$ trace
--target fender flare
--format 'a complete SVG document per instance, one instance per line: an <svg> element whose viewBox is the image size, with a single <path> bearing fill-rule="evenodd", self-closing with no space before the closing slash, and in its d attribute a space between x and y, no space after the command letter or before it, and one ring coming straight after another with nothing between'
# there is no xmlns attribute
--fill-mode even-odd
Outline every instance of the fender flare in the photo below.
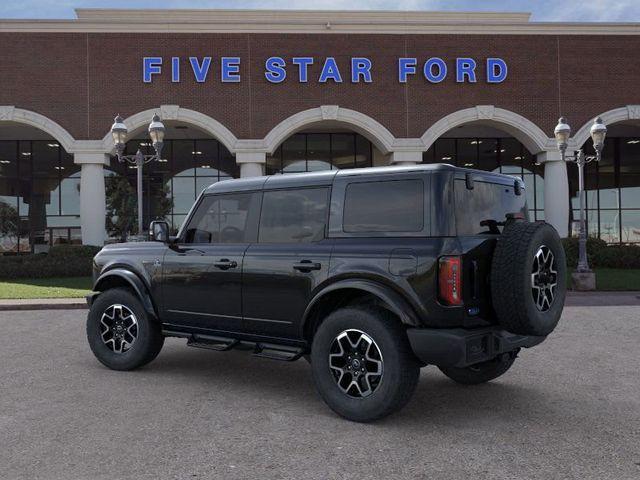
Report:
<svg viewBox="0 0 640 480"><path fill-rule="evenodd" d="M116 269L109 270L100 275L94 284L93 291L97 293L93 296L92 301L104 290L101 287L110 279L117 278L125 281L134 291L136 295L142 303L146 311L157 320L158 316L152 301L147 287L139 276L135 273L129 270L122 268L114 268Z"/></svg>
<svg viewBox="0 0 640 480"><path fill-rule="evenodd" d="M389 309L393 313L397 316L403 324L411 326L419 326L420 322L414 310L406 299L389 287L374 281L358 279L349 279L339 281L327 286L315 295L309 303L304 313L301 324L301 332L305 332L310 316L314 309L322 300L326 295L332 292L343 289L354 289L363 291L372 294L383 302Z"/></svg>

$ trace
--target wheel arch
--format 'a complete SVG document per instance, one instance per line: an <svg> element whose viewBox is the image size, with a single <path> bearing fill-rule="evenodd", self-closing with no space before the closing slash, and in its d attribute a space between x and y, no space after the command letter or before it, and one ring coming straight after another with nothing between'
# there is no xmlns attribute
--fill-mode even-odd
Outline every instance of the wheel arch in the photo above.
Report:
<svg viewBox="0 0 640 480"><path fill-rule="evenodd" d="M342 280L327 286L315 295L309 303L304 313L301 325L301 337L310 341L316 329L326 315L339 308L356 302L360 299L364 301L369 300L377 301L382 307L388 310L398 318L404 325L419 326L418 318L410 304L399 294L387 286L368 280L351 279L349 280Z"/></svg>
<svg viewBox="0 0 640 480"><path fill-rule="evenodd" d="M129 270L122 268L115 268L100 275L94 284L93 291L98 293L94 297L107 290L120 287L130 288L140 300L148 314L157 320L158 316L149 291L142 279L135 273Z"/></svg>

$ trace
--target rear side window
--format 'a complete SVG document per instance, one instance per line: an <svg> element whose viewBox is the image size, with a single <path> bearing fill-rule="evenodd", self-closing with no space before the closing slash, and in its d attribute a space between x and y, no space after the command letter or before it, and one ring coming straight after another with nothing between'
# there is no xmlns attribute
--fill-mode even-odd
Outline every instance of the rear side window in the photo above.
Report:
<svg viewBox="0 0 640 480"><path fill-rule="evenodd" d="M424 224L424 185L422 180L405 180L353 183L349 184L346 189L343 219L343 231L348 233L363 232L418 232L423 230Z"/></svg>
<svg viewBox="0 0 640 480"><path fill-rule="evenodd" d="M488 224L492 220L496 222L504 222L508 213L523 213L527 215L525 204L526 195L516 195L513 186L493 183L474 181L472 189L467 189L465 180L455 179L456 226L458 235L472 235L486 233L491 233Z"/></svg>
<svg viewBox="0 0 640 480"><path fill-rule="evenodd" d="M259 231L259 242L266 243L300 243L317 241L323 239L326 228L329 192L327 188L309 188L272 191L268 191L263 194L263 200Z"/></svg>

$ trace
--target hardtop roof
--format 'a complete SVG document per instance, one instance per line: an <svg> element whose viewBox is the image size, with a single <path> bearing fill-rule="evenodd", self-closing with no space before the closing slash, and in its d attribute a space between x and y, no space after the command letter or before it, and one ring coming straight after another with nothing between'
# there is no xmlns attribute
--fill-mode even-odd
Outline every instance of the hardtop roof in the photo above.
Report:
<svg viewBox="0 0 640 480"><path fill-rule="evenodd" d="M394 174L418 172L446 171L463 174L471 173L475 179L487 178L497 180L501 183L513 183L515 177L503 174L459 167L448 164L439 163L437 164L421 164L406 166L390 166L321 171L316 172L281 174L266 176L226 180L215 183L205 189L204 194L215 194L220 193L298 187L325 186L331 185L336 177L358 177L369 176L373 178L383 175L387 177Z"/></svg>

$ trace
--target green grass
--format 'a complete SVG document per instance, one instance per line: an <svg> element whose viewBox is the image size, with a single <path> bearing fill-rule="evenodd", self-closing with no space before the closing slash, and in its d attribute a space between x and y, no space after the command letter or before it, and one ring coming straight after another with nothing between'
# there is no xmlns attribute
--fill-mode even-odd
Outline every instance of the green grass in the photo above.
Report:
<svg viewBox="0 0 640 480"><path fill-rule="evenodd" d="M92 277L70 277L63 278L27 279L4 281L0 280L0 299L25 299L48 298L82 298L90 292L92 284ZM597 289L604 291L619 291L640 290L640 269L615 269L595 268ZM571 269L568 274L570 280Z"/></svg>
<svg viewBox="0 0 640 480"><path fill-rule="evenodd" d="M85 296L90 292L92 284L92 277L70 277L66 278L23 279L17 280L0 280L0 299L25 299L48 298L77 298Z"/></svg>
<svg viewBox="0 0 640 480"><path fill-rule="evenodd" d="M596 284L597 290L604 291L631 291L640 290L640 269L619 269L597 268L594 270L596 274ZM572 269L568 273L570 285L570 277Z"/></svg>

